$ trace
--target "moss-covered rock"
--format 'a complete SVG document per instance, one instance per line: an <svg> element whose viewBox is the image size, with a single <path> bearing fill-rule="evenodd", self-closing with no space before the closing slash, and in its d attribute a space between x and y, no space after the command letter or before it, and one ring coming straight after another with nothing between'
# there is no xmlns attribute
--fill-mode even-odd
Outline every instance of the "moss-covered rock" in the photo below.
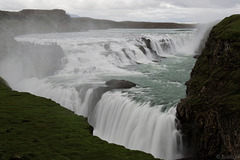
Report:
<svg viewBox="0 0 240 160"><path fill-rule="evenodd" d="M222 21L216 26L213 28L212 33L215 37L222 40L226 40L231 42L238 41L240 40L240 21L239 17L240 15L233 15L231 16L226 18Z"/></svg>
<svg viewBox="0 0 240 160"><path fill-rule="evenodd" d="M193 150L191 152L201 158L215 159L217 155L232 156L239 154L240 150L240 80L240 45L239 47L240 39L240 15L235 15L226 18L213 28L206 43L206 45L198 59L191 73L191 79L186 83L187 87L187 97L178 104L177 111L177 116L182 124L182 129L185 139L186 145Z"/></svg>

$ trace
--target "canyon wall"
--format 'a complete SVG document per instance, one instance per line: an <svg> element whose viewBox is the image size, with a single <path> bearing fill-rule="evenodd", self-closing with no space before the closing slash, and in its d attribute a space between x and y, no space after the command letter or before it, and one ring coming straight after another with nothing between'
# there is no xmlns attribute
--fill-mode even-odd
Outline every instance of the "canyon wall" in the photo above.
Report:
<svg viewBox="0 0 240 160"><path fill-rule="evenodd" d="M201 157L203 159L221 159L233 159L240 155L240 15L235 15L226 18L214 27L213 28L206 43L206 45L198 59L191 73L191 79L185 84L187 85L186 98L182 99L177 108L177 116L181 123L179 127L182 131L187 150L186 152L191 154L191 156Z"/></svg>

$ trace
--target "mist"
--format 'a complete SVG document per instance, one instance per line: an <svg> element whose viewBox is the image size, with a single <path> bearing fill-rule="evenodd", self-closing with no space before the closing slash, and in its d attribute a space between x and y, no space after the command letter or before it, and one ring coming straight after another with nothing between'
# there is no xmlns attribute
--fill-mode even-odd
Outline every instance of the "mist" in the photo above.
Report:
<svg viewBox="0 0 240 160"><path fill-rule="evenodd" d="M34 77L41 78L52 75L61 68L61 58L62 60L64 54L62 48L59 46L55 44L41 45L37 44L25 43L24 44L20 43L16 43L16 45L6 50L0 54L0 73L3 78L9 82L9 84L13 84L13 85L24 79L32 78Z"/></svg>

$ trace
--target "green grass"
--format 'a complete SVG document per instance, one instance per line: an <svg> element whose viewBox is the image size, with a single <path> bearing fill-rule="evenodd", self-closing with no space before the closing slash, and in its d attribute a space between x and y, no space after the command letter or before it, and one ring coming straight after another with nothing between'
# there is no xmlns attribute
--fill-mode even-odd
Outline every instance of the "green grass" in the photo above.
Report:
<svg viewBox="0 0 240 160"><path fill-rule="evenodd" d="M132 151L120 146L114 144L110 144L92 135L90 130L90 126L83 117L75 115L70 111L62 107L58 104L50 100L32 95L28 93L22 93L14 91L7 87L5 82L0 77L0 156L0 160L7 160L13 157L18 157L22 160L96 160L127 160L125 159L134 160L147 160L154 159L152 155L137 151Z"/></svg>
<svg viewBox="0 0 240 160"><path fill-rule="evenodd" d="M240 14L236 14L238 15L233 15L229 17L228 17L221 21L218 25L214 27L212 31L214 34L218 39L227 40L232 42L235 41L239 41L240 39Z"/></svg>

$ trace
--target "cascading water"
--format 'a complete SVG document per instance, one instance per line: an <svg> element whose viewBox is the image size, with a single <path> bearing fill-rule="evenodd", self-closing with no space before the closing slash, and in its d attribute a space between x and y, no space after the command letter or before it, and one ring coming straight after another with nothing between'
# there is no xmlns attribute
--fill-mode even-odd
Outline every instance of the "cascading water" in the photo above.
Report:
<svg viewBox="0 0 240 160"><path fill-rule="evenodd" d="M94 128L94 134L99 136L101 138L110 142L126 146L127 148L141 150L146 152L151 153L156 157L163 157L168 159L181 158L181 148L177 148L181 146L181 138L180 134L177 130L175 120L176 120L174 107L170 109L166 112L162 112L161 110L163 106L155 106L151 107L148 103L143 104L137 103L119 93L120 92L115 92L111 94L104 94L102 98L97 105L93 115L94 119L90 119L90 124L92 124Z"/></svg>
<svg viewBox="0 0 240 160"><path fill-rule="evenodd" d="M22 53L0 60L0 66L9 66L6 68L0 67L0 75L6 79L10 84L12 88L21 91L26 91L44 97L50 98L79 115L87 116L89 122L94 128L93 134L109 142L126 146L128 148L141 150L150 153L158 158L170 159L183 158L182 151L181 133L177 130L177 120L175 116L176 111L175 107L181 97L185 97L185 88L184 83L189 78L189 74L195 60L192 57L195 48L187 46L194 40L194 30L126 30L117 30L93 31L78 33L60 33L37 35L29 35L17 37L16 40L23 43L28 42L43 44L56 43L62 47L65 52L60 61L54 61L54 63L60 63L62 66L51 75L41 73L46 71L39 67L36 74L20 74L29 71L24 64L29 57L33 62L38 60L33 57ZM104 82L113 78L118 79L125 79L136 83L137 87L133 89L109 91L105 93L96 93L96 89L100 87L105 86ZM21 65L15 63L16 58ZM41 60L41 67L45 63ZM46 75L41 77L35 75Z"/></svg>

